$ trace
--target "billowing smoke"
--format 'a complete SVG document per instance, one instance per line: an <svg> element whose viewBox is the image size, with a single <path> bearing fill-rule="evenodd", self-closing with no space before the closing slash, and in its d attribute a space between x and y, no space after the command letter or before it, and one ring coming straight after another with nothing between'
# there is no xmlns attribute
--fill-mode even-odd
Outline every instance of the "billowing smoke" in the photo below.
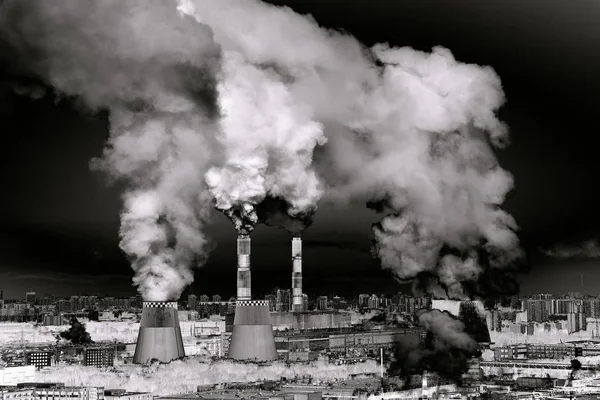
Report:
<svg viewBox="0 0 600 400"><path fill-rule="evenodd" d="M238 233L249 234L258 221L257 206L267 197L282 198L289 204L288 215L294 216L312 212L324 191L311 164L314 148L325 143L322 125L315 121L311 108L296 101L282 77L268 68L248 63L239 53L225 52L221 81L218 86L220 107L222 114L220 140L226 150L224 165L210 169L205 176L215 201L216 207L232 220Z"/></svg>
<svg viewBox="0 0 600 400"><path fill-rule="evenodd" d="M75 345L85 345L92 344L95 342L91 339L91 335L86 331L85 325L79 322L77 318L73 317L70 322L70 325L69 329L62 332L58 335L57 339L64 339Z"/></svg>
<svg viewBox="0 0 600 400"><path fill-rule="evenodd" d="M220 68L221 53L210 28L179 12L174 3L158 0L73 0L55 1L10 0L0 3L0 30L4 53L11 55L16 65L44 81L64 96L76 97L93 111L109 110L110 137L101 159L92 161L93 167L104 171L113 179L127 183L122 216L120 248L130 257L135 274L134 281L145 300L165 300L178 298L182 291L194 278L190 267L200 261L207 244L201 228L211 201L203 176L218 151L215 142L218 112L216 78Z"/></svg>
<svg viewBox="0 0 600 400"><path fill-rule="evenodd" d="M512 176L498 165L493 149L508 144L508 129L495 115L505 100L499 77L491 68L457 62L448 48L436 47L430 53L380 44L368 48L349 35L321 28L312 18L254 0L183 0L178 10L172 2L132 0L38 2L10 0L2 4L1 29L21 59L32 59L30 68L62 93L81 97L90 107L110 110L111 137L103 158L93 165L130 184L125 200L120 246L131 256L138 284L146 299L159 300L177 296L192 279L191 267L204 253L206 238L200 233L210 200L233 221L239 233L249 234L258 221L286 227L280 217L309 222L319 202L376 202L386 214L374 230L374 253L399 281L418 281L414 288L450 298L484 297L488 292L514 289L515 263L522 258L513 218L499 207L513 186Z"/></svg>
<svg viewBox="0 0 600 400"><path fill-rule="evenodd" d="M407 378L414 374L419 374L423 371L435 372L441 377L459 381L462 375L468 368L469 360L480 355L479 345L473 338L466 333L464 324L457 318L448 313L437 310L420 313L418 318L419 324L427 331L425 340L421 340L415 337L411 337L397 343L394 350L393 361L390 367L390 373L398 374Z"/></svg>
<svg viewBox="0 0 600 400"><path fill-rule="evenodd" d="M292 215L315 209L323 188L325 201L374 201L387 214L374 229L374 253L399 280L417 280L426 275L429 288L444 297L463 299L485 295L487 289L503 291L504 287L493 287L490 276L500 275L512 291L516 262L522 258L514 219L499 207L514 184L511 175L498 165L493 148L508 144L508 129L495 115L505 100L500 80L492 68L458 62L447 48L437 47L430 53L380 44L368 49L351 36L322 28L312 18L299 15L287 8L277 8L257 1L215 0L188 0L183 9L199 21L212 27L217 41L223 49L227 66L221 90L224 118L224 141L228 150L228 161L224 167L209 171L208 179L218 207L224 210L236 209L236 225L248 230L259 219L256 206L270 195L290 203ZM268 156L278 143L280 157ZM296 140L289 144L284 141L292 137ZM279 182L276 191L273 182Z"/></svg>
<svg viewBox="0 0 600 400"><path fill-rule="evenodd" d="M262 202L257 205L257 213L258 221L266 225L284 229L289 232L295 234L299 234L305 231L312 224L314 215L317 207L308 210L302 213L293 213L291 204L281 198L267 196Z"/></svg>

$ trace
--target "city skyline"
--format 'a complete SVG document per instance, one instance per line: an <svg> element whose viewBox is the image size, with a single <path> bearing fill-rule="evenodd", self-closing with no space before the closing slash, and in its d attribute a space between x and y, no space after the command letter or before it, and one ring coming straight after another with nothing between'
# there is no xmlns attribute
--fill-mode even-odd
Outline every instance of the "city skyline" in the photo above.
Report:
<svg viewBox="0 0 600 400"><path fill-rule="evenodd" d="M591 15L597 14L598 3L583 1L564 11L560 2L551 1L541 8L534 2L494 3L485 9L470 1L458 2L456 7L432 0L429 8L410 1L391 6L385 2L344 4L272 0L273 4L288 5L300 13L311 13L323 27L343 28L368 45L381 42L428 51L435 45L447 46L459 61L491 66L499 75L508 101L500 110L501 119L510 126L512 145L496 153L502 166L515 176L516 189L507 196L506 207L520 227L519 237L527 253L531 272L518 277L523 291L557 291L567 287L578 290L580 273L585 273L589 287L600 278L593 249L582 247L566 260L545 255L554 244L593 240L600 217L595 211L596 198L590 184L597 168L592 154L597 145L595 136L586 134L593 125L593 113L589 113L599 83L590 73L598 68L598 56L584 51L595 37L591 29ZM90 285L96 290L130 291L132 273L127 260L118 247L118 236L121 184L108 188L102 174L89 172L89 159L100 154L107 135L106 115L89 116L68 102L56 104L51 97L35 101L13 95L12 86L18 72L3 64L2 116L7 130L1 169L6 192L0 202L2 217L0 279L11 284L6 293L49 287L56 291L71 285ZM408 286L400 287L370 254L371 227L380 217L360 205L322 205L316 214L315 223L304 233L304 277L306 289L320 292L328 287L357 292L362 285L376 291L410 290ZM260 225L252 235L254 288L258 293L274 285L286 287L291 272L290 233ZM222 215L214 211L208 230L214 246L205 266L195 271L194 291L217 285L219 292L235 291L235 231ZM560 23L549 25L548 21L560 14ZM579 46L567 45L578 35ZM357 14L339 11L347 6Z"/></svg>

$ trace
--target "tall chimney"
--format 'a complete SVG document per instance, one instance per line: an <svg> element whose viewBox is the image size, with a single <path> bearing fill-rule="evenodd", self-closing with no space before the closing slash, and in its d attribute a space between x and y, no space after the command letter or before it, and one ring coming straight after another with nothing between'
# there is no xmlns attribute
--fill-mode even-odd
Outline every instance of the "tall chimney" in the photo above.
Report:
<svg viewBox="0 0 600 400"><path fill-rule="evenodd" d="M292 294L293 298L292 307L293 312L304 312L304 306L302 288L302 238L297 234L292 240L292 261L293 265L292 282Z"/></svg>
<svg viewBox="0 0 600 400"><path fill-rule="evenodd" d="M251 273L250 268L251 240L248 235L238 235L237 242L237 300L251 300Z"/></svg>
<svg viewBox="0 0 600 400"><path fill-rule="evenodd" d="M157 360L165 363L185 357L183 342L179 321L176 301L169 302L157 301L144 301L143 304L140 327L133 360L135 364L145 364L153 360Z"/></svg>

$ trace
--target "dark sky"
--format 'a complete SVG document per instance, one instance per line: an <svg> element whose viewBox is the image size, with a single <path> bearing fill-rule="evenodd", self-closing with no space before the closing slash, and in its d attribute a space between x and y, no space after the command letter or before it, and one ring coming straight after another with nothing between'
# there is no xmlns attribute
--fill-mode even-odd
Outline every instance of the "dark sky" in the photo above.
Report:
<svg viewBox="0 0 600 400"><path fill-rule="evenodd" d="M596 238L600 220L596 157L599 148L597 108L600 104L600 81L595 75L600 69L600 1L563 0L438 0L393 1L371 0L289 0L270 3L289 6L301 13L311 13L321 25L347 30L367 45L383 42L427 51L438 44L450 48L459 61L492 66L501 78L508 101L500 113L512 130L512 146L498 153L502 166L515 175L516 189L507 200L506 209L514 215L521 228L520 237L529 256L532 271L521 278L522 292L540 291L557 292L580 289L580 274L585 273L585 285L592 294L600 282L598 261L577 259L555 260L541 254L536 248L559 242ZM120 188L107 186L102 175L90 171L87 164L92 157L100 155L107 134L105 117L83 115L70 103L55 104L51 98L35 101L13 96L6 81L0 85L3 144L0 151L0 179L3 190L0 201L0 287L10 297L23 297L26 290L63 295L78 293L125 295L134 293L130 281L132 273L118 247ZM376 219L364 206L321 209L314 225L305 233L304 258L304 284L306 293L355 294L362 292L393 292L400 287L369 257L370 225ZM265 293L275 286L291 286L290 235L271 228L259 227L253 236L253 292ZM207 265L196 273L195 292L231 296L235 288L235 233L226 219L217 213L209 230L216 246Z"/></svg>

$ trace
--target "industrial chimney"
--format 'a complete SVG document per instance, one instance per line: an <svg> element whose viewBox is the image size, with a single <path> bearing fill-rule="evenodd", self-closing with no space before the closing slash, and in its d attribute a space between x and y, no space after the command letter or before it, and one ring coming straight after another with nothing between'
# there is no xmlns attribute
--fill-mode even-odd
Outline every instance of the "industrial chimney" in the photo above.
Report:
<svg viewBox="0 0 600 400"><path fill-rule="evenodd" d="M246 235L239 235L237 241L237 297L235 314L232 334L227 357L236 360L256 361L260 362L277 360L278 356L275 345L268 301L251 301L250 249L251 245L250 237Z"/></svg>
<svg viewBox="0 0 600 400"><path fill-rule="evenodd" d="M139 332L133 360L137 364L145 364L153 360L157 360L165 363L185 357L184 349L177 309L177 302L158 302L144 301L143 306Z"/></svg>
<svg viewBox="0 0 600 400"><path fill-rule="evenodd" d="M237 300L251 300L251 282L250 259L251 240L249 236L245 235L239 235L237 239Z"/></svg>
<svg viewBox="0 0 600 400"><path fill-rule="evenodd" d="M292 307L292 312L304 312L304 305L302 289L302 241L301 236L297 235L292 238L292 261L293 265L292 280L292 294L293 298Z"/></svg>

